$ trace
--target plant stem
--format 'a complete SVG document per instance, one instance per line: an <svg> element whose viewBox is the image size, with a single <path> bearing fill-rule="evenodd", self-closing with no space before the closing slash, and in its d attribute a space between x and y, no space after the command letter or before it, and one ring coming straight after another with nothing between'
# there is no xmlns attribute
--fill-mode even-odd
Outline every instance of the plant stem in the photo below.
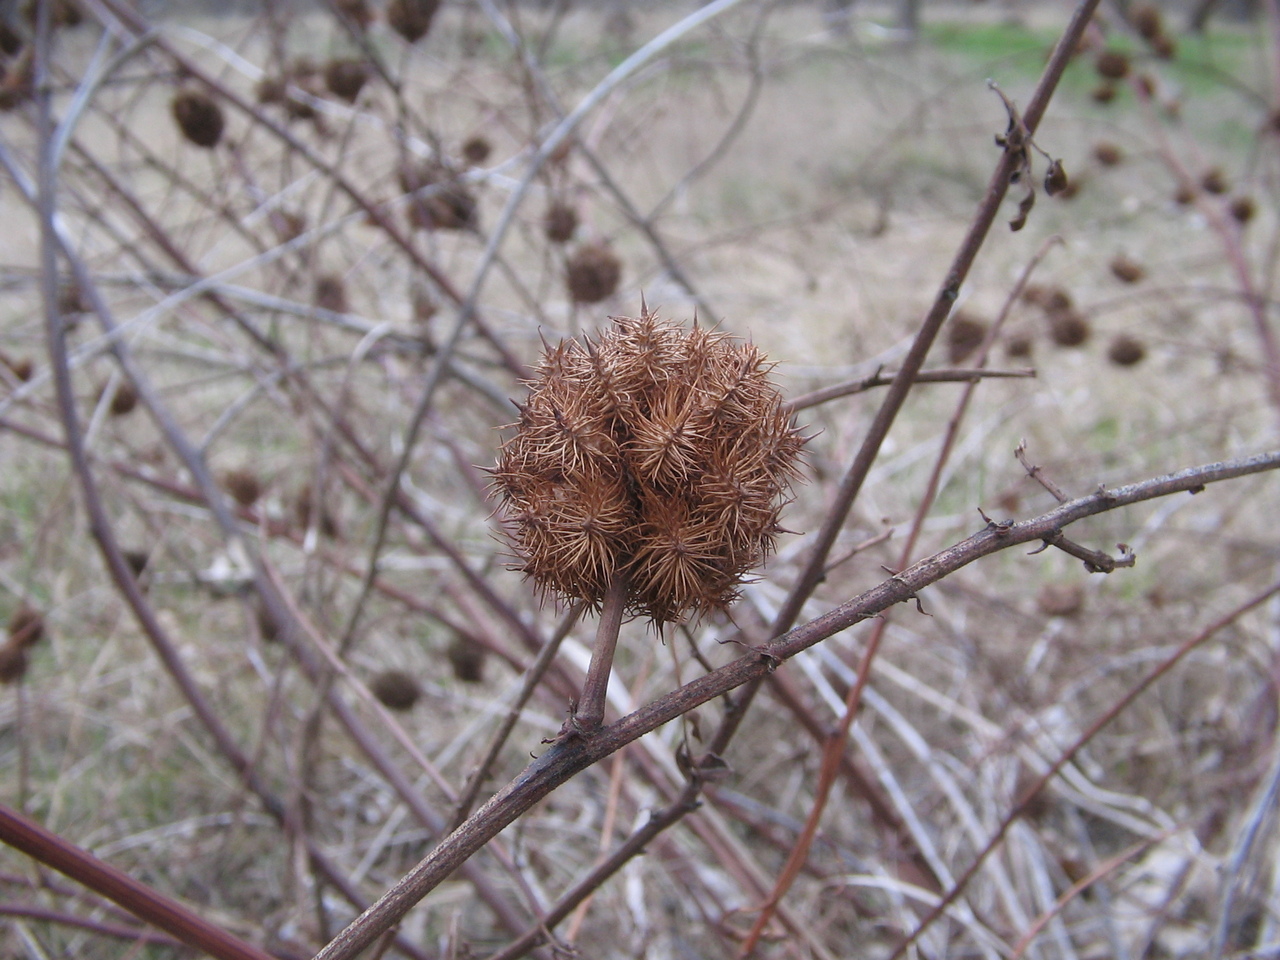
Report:
<svg viewBox="0 0 1280 960"><path fill-rule="evenodd" d="M607 689L621 624L626 604L628 583L626 574L620 571L615 576L605 596L591 658L579 703L561 733L588 735L598 729L603 723L605 713Z"/></svg>

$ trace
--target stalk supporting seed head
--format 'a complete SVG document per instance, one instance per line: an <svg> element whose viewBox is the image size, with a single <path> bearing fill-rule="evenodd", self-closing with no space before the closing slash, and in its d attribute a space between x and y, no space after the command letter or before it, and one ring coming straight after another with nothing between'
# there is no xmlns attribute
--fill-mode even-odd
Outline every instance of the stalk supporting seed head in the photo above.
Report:
<svg viewBox="0 0 1280 960"><path fill-rule="evenodd" d="M729 604L746 574L773 549L779 512L797 475L797 462L804 440L784 409L781 395L768 377L771 365L756 347L722 333L665 322L643 309L640 318L618 318L594 339L570 339L547 349L512 437L504 443L494 475L519 567L546 593L599 607L615 579L627 578L627 611L662 624Z"/></svg>

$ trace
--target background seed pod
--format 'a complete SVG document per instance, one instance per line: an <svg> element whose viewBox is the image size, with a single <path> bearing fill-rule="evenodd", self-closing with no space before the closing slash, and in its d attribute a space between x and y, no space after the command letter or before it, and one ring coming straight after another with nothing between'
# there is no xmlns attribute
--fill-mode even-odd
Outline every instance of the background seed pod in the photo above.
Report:
<svg viewBox="0 0 1280 960"><path fill-rule="evenodd" d="M6 366L14 378L22 382L29 381L34 371L34 363L30 358L26 357L15 358L0 352L0 365Z"/></svg>
<svg viewBox="0 0 1280 960"><path fill-rule="evenodd" d="M409 674L401 670L387 669L376 674L369 683L369 689L381 703L389 709L399 711L406 711L412 708L421 695L421 689L417 681Z"/></svg>
<svg viewBox="0 0 1280 960"><path fill-rule="evenodd" d="M338 313L348 313L348 303L344 281L335 274L321 274L316 278L313 293L313 302L316 307Z"/></svg>
<svg viewBox="0 0 1280 960"><path fill-rule="evenodd" d="M386 12L387 22L407 43L415 43L429 32L434 17L439 6L439 0L391 0Z"/></svg>
<svg viewBox="0 0 1280 960"><path fill-rule="evenodd" d="M1223 170L1217 166L1206 171L1201 177L1200 186L1207 193L1218 195L1228 192L1229 186L1227 178Z"/></svg>
<svg viewBox="0 0 1280 960"><path fill-rule="evenodd" d="M566 263L566 280L570 297L576 303L596 303L608 298L616 291L621 277L621 262L617 256L605 243L590 243L579 247Z"/></svg>
<svg viewBox="0 0 1280 960"><path fill-rule="evenodd" d="M172 114L184 137L190 142L203 148L210 149L218 145L224 130L224 119L222 109L210 96L201 91L185 90L176 94L171 105Z"/></svg>
<svg viewBox="0 0 1280 960"><path fill-rule="evenodd" d="M1008 357L1018 359L1030 357L1033 350L1032 339L1024 334L1016 334L1008 338L1005 345L1005 352Z"/></svg>
<svg viewBox="0 0 1280 960"><path fill-rule="evenodd" d="M12 684L20 682L25 676L29 661L27 647L10 643L0 644L0 684Z"/></svg>
<svg viewBox="0 0 1280 960"><path fill-rule="evenodd" d="M1245 194L1232 199L1229 208L1230 215L1239 223L1243 225L1252 220L1256 212L1256 205L1253 199Z"/></svg>
<svg viewBox="0 0 1280 960"><path fill-rule="evenodd" d="M1081 346L1090 338L1090 326L1087 320L1073 309L1066 309L1050 313L1049 318L1050 336L1056 344L1063 347L1076 347Z"/></svg>
<svg viewBox="0 0 1280 960"><path fill-rule="evenodd" d="M1133 366L1141 362L1145 356L1145 349L1141 341L1127 334L1122 333L1115 336L1108 347L1108 358L1115 366L1126 367Z"/></svg>
<svg viewBox="0 0 1280 960"><path fill-rule="evenodd" d="M359 30L366 30L373 20L374 15L366 0L333 0L333 7L339 15L346 18Z"/></svg>
<svg viewBox="0 0 1280 960"><path fill-rule="evenodd" d="M480 135L476 135L467 139L462 146L463 157L471 164L476 165L484 163L489 157L492 151L492 147L487 138Z"/></svg>
<svg viewBox="0 0 1280 960"><path fill-rule="evenodd" d="M456 679L466 683L482 683L485 662L487 658L487 651L478 644L458 635L450 644L447 650L447 656Z"/></svg>
<svg viewBox="0 0 1280 960"><path fill-rule="evenodd" d="M261 494L261 484L256 474L246 469L235 469L227 472L223 478L223 485L241 507L249 507L257 501Z"/></svg>
<svg viewBox="0 0 1280 960"><path fill-rule="evenodd" d="M370 77L370 68L366 61L352 58L330 60L326 65L324 72L325 86L332 94L349 103L354 102Z"/></svg>
<svg viewBox="0 0 1280 960"><path fill-rule="evenodd" d="M545 235L550 242L560 244L567 243L572 237L578 226L579 219L575 208L559 200L550 204L545 211L543 219L543 227Z"/></svg>
<svg viewBox="0 0 1280 960"><path fill-rule="evenodd" d="M1128 17L1135 30L1146 40L1150 41L1163 34L1163 25L1160 10L1153 2L1139 2L1130 7Z"/></svg>
<svg viewBox="0 0 1280 960"><path fill-rule="evenodd" d="M450 169L438 161L432 160L419 164L405 164L398 170L398 177L402 190L407 193L422 191L422 195L411 198L407 210L409 221L414 228L427 230L442 229L460 230L476 224L477 206L475 197Z"/></svg>
<svg viewBox="0 0 1280 960"><path fill-rule="evenodd" d="M987 324L965 311L957 311L949 321L947 331L948 360L953 364L959 364L973 353L981 344L987 332Z"/></svg>
<svg viewBox="0 0 1280 960"><path fill-rule="evenodd" d="M117 417L124 416L130 413L136 408L138 401L138 394L132 383L122 379L117 385L110 402L108 410L111 415Z"/></svg>
<svg viewBox="0 0 1280 960"><path fill-rule="evenodd" d="M1124 158L1122 150L1116 144L1106 141L1100 141L1094 145L1093 154L1098 163L1106 167L1111 167L1120 164Z"/></svg>
<svg viewBox="0 0 1280 960"><path fill-rule="evenodd" d="M1119 80L1128 75L1130 67L1129 55L1117 50L1109 49L1101 52L1095 61L1095 69L1099 76L1109 80Z"/></svg>
<svg viewBox="0 0 1280 960"><path fill-rule="evenodd" d="M39 611L24 602L18 606L11 616L7 628L7 644L29 648L42 641L45 635L44 617Z"/></svg>
<svg viewBox="0 0 1280 960"><path fill-rule="evenodd" d="M795 476L802 441L768 376L770 364L753 345L701 329L686 330L646 313L639 318L618 318L594 340L569 340L547 350L512 437L503 444L494 479L520 568L546 593L598 606L615 577L625 576L629 584L628 610L661 623L729 604L744 575L773 549L779 512Z"/></svg>
<svg viewBox="0 0 1280 960"><path fill-rule="evenodd" d="M1130 284L1140 282L1146 275L1146 270L1140 263L1123 254L1118 254L1111 261L1109 265L1110 270L1115 277L1122 282Z"/></svg>

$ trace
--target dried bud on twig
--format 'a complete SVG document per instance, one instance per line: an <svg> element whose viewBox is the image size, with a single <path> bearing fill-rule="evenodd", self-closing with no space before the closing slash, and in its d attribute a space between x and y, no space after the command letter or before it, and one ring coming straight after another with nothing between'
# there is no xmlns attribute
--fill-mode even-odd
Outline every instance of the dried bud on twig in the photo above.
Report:
<svg viewBox="0 0 1280 960"><path fill-rule="evenodd" d="M324 72L325 86L332 94L349 103L354 102L370 76L370 66L363 60L349 58L331 60L326 66Z"/></svg>
<svg viewBox="0 0 1280 960"><path fill-rule="evenodd" d="M744 575L773 549L779 512L793 480L803 439L792 424L768 375L771 365L753 345L701 329L685 330L643 311L640 319L619 318L595 340L569 340L547 350L513 436L504 444L494 476L521 568L546 593L599 606L618 575L629 583L628 610L662 624L730 603Z"/></svg>

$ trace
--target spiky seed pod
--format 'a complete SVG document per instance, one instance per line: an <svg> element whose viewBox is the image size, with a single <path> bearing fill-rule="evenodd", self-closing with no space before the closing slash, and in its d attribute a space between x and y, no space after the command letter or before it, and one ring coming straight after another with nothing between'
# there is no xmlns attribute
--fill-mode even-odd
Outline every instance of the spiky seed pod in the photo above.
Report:
<svg viewBox="0 0 1280 960"><path fill-rule="evenodd" d="M7 629L7 641L10 646L29 648L41 642L45 635L44 617L39 611L24 602L19 605L10 617Z"/></svg>
<svg viewBox="0 0 1280 960"><path fill-rule="evenodd" d="M1159 9L1153 2L1139 2L1130 7L1128 17L1135 30L1146 40L1150 41L1163 34L1163 26L1161 14Z"/></svg>
<svg viewBox="0 0 1280 960"><path fill-rule="evenodd" d="M487 658L485 649L476 643L461 636L456 636L447 649L447 656L456 679L466 683L480 683L483 679L484 666Z"/></svg>
<svg viewBox="0 0 1280 960"><path fill-rule="evenodd" d="M313 293L313 303L319 308L336 313L348 313L348 303L344 281L334 274L322 274L316 278Z"/></svg>
<svg viewBox="0 0 1280 960"><path fill-rule="evenodd" d="M389 709L399 711L406 711L412 708L421 695L421 689L417 681L406 672L394 669L387 669L378 673L369 683L369 689L381 703Z"/></svg>
<svg viewBox="0 0 1280 960"><path fill-rule="evenodd" d="M1095 61L1095 69L1099 76L1109 80L1119 80L1128 75L1130 67L1129 56L1122 51L1111 49L1101 51Z"/></svg>
<svg viewBox="0 0 1280 960"><path fill-rule="evenodd" d="M1256 212L1256 205L1253 199L1245 194L1232 199L1229 208L1230 215L1240 224L1246 224L1253 219Z"/></svg>
<svg viewBox="0 0 1280 960"><path fill-rule="evenodd" d="M492 151L492 147L488 139L480 135L476 135L467 139L462 146L462 152L465 159L473 165L479 165L485 163Z"/></svg>
<svg viewBox="0 0 1280 960"><path fill-rule="evenodd" d="M621 262L617 256L605 243L591 243L581 246L566 262L566 280L570 297L576 303L590 304L599 302L611 296L616 290L621 277Z"/></svg>
<svg viewBox="0 0 1280 960"><path fill-rule="evenodd" d="M1118 254L1110 262L1110 270L1115 277L1122 282L1131 284L1136 283L1144 279L1146 272L1144 267L1136 261L1123 254Z"/></svg>
<svg viewBox="0 0 1280 960"><path fill-rule="evenodd" d="M138 401L137 391L129 381L121 381L117 385L109 406L109 413L113 416L119 417L129 414L136 408Z"/></svg>
<svg viewBox="0 0 1280 960"><path fill-rule="evenodd" d="M987 331L987 324L981 320L964 311L957 311L948 323L947 342L949 361L953 364L959 364L974 352L982 343Z"/></svg>
<svg viewBox="0 0 1280 960"><path fill-rule="evenodd" d="M1096 161L1104 167L1112 167L1121 163L1124 158L1122 150L1116 145L1107 141L1100 141L1094 145L1093 154Z"/></svg>
<svg viewBox="0 0 1280 960"><path fill-rule="evenodd" d="M176 94L171 105L172 113L183 135L190 142L205 149L211 149L219 143L224 130L224 119L221 107L206 93L196 90L184 90Z"/></svg>
<svg viewBox="0 0 1280 960"><path fill-rule="evenodd" d="M544 234L550 242L558 244L567 243L572 237L577 228L579 220L576 210L573 206L561 201L555 201L548 206L544 214L543 221Z"/></svg>
<svg viewBox="0 0 1280 960"><path fill-rule="evenodd" d="M512 436L502 445L493 483L502 500L507 532L522 569L546 594L599 606L615 577L625 576L629 589L627 610L662 624L729 604L745 574L773 550L779 512L795 477L802 441L768 376L771 366L757 348L722 333L682 328L644 311L639 318L618 318L594 339L568 340L547 349Z"/></svg>
<svg viewBox="0 0 1280 960"><path fill-rule="evenodd" d="M20 682L25 676L29 661L27 647L10 643L0 644L0 685L14 684Z"/></svg>
<svg viewBox="0 0 1280 960"><path fill-rule="evenodd" d="M1083 345L1088 339L1090 335L1090 326L1087 320L1077 312L1071 309L1053 312L1049 316L1049 325L1051 337L1056 344L1063 347L1077 347Z"/></svg>
<svg viewBox="0 0 1280 960"><path fill-rule="evenodd" d="M428 33L439 5L439 0L391 0L386 12L387 23L406 41L411 44L416 42Z"/></svg>
<svg viewBox="0 0 1280 960"><path fill-rule="evenodd" d="M261 484L256 474L249 469L234 469L226 472L223 477L223 485L241 507L248 507L254 504L261 495Z"/></svg>
<svg viewBox="0 0 1280 960"><path fill-rule="evenodd" d="M334 95L349 103L353 103L370 77L370 68L366 61L352 58L330 60L324 68L324 80L326 88Z"/></svg>
<svg viewBox="0 0 1280 960"><path fill-rule="evenodd" d="M1201 177L1200 186L1205 192L1216 195L1220 195L1228 192L1229 188L1227 177L1221 168L1215 167L1206 171Z"/></svg>
<svg viewBox="0 0 1280 960"><path fill-rule="evenodd" d="M1108 353L1108 358L1115 366L1126 367L1133 366L1141 362L1145 356L1145 349L1141 341L1127 334L1119 334L1114 337L1109 346Z"/></svg>

